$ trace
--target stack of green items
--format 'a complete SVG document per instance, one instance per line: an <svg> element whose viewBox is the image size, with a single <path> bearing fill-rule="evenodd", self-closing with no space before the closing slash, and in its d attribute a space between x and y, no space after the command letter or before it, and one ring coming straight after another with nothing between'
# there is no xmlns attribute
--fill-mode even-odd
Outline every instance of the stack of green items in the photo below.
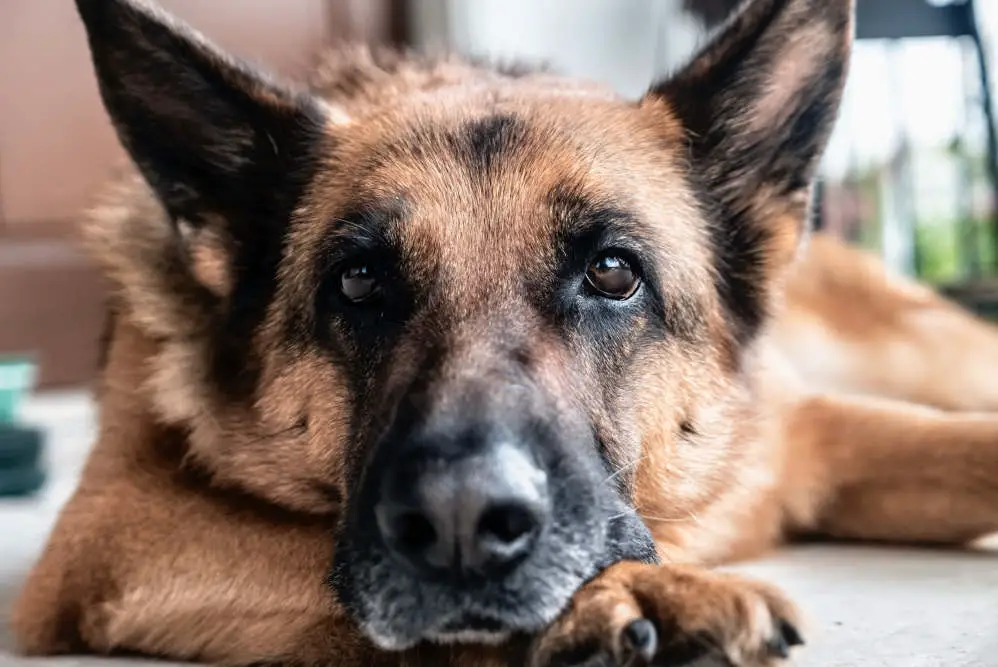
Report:
<svg viewBox="0 0 998 667"><path fill-rule="evenodd" d="M26 496L35 492L43 485L45 478L41 455L43 442L42 434L39 430L17 423L19 403L33 389L37 367L32 360L20 357L0 357L0 496Z"/></svg>

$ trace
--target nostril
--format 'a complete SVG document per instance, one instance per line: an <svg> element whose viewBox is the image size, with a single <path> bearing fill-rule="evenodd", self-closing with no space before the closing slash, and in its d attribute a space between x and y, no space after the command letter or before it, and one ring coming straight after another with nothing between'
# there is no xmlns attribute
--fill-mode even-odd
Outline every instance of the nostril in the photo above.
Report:
<svg viewBox="0 0 998 667"><path fill-rule="evenodd" d="M479 539L490 543L496 547L516 548L530 539L538 528L538 522L533 512L525 507L517 505L500 505L489 508L480 518L477 528Z"/></svg>
<svg viewBox="0 0 998 667"><path fill-rule="evenodd" d="M430 549L436 542L438 538L437 532L429 519L419 512L406 512L395 518L394 525L395 541L399 548L411 554L417 554Z"/></svg>
<svg viewBox="0 0 998 667"><path fill-rule="evenodd" d="M526 454L510 445L502 445L472 456L443 460L433 459L420 465L401 465L408 460L404 458L379 481L379 497L373 509L382 545L398 562L426 576L478 574L500 575L522 564L543 535L550 518L551 504L544 472L538 469Z"/></svg>

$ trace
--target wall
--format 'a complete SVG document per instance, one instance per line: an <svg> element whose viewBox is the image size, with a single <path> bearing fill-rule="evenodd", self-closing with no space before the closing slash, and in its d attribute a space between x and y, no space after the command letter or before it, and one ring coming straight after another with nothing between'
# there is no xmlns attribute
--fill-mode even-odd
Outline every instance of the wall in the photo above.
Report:
<svg viewBox="0 0 998 667"><path fill-rule="evenodd" d="M412 5L415 22L414 41L424 48L449 48L463 54L546 62L565 74L606 82L628 97L638 97L653 80L669 72L685 61L703 36L700 24L680 10L681 0L574 0L571 4L558 0L415 0Z"/></svg>
<svg viewBox="0 0 998 667"><path fill-rule="evenodd" d="M34 353L41 362L41 383L48 386L87 381L93 373L105 286L89 262L76 248L76 220L112 167L123 155L101 105L86 46L84 33L71 0L1 0L0 5L0 353ZM165 6L229 50L282 72L295 73L324 39L348 37L381 40L387 35L387 1L357 0L159 0Z"/></svg>

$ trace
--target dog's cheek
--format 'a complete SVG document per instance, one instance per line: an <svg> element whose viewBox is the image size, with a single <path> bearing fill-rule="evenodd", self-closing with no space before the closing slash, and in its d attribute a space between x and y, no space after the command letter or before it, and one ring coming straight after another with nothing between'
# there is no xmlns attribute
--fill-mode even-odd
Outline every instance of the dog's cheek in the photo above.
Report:
<svg viewBox="0 0 998 667"><path fill-rule="evenodd" d="M219 400L189 423L191 455L218 485L237 488L290 509L312 513L326 513L338 510L345 495L345 462L349 437L349 400L345 383L336 368L317 355L302 353L292 357L286 352L268 355L253 404L248 405Z"/></svg>
<svg viewBox="0 0 998 667"><path fill-rule="evenodd" d="M345 495L347 472L345 463L353 457L349 450L350 432L351 397L343 372L322 355L306 350L291 360L286 353L279 360L260 394L257 407L263 423L290 429L295 445L293 451L284 452L283 457L289 476L298 476L308 480L310 484L337 490L341 498Z"/></svg>
<svg viewBox="0 0 998 667"><path fill-rule="evenodd" d="M633 363L634 419L640 443L634 475L633 501L639 515L657 518L648 523L654 534L670 523L684 521L715 496L729 480L732 413L738 403L730 394L738 392L733 384L704 369L718 366L706 353L681 349L676 346L664 346L639 355ZM700 355L701 359L690 359L691 355Z"/></svg>

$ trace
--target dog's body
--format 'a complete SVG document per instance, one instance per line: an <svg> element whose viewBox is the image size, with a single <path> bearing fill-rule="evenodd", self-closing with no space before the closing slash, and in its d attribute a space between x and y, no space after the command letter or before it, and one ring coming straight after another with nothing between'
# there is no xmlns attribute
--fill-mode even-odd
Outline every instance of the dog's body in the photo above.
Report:
<svg viewBox="0 0 998 667"><path fill-rule="evenodd" d="M101 430L88 466L15 610L16 634L27 653L126 651L231 664L598 664L624 664L636 655L677 661L710 646L736 665L770 665L800 641L796 609L773 588L699 567L756 555L800 534L959 545L998 529L998 418L982 414L998 406L998 331L911 281L888 275L873 258L820 235L801 241L810 176L834 116L848 47L850 10L846 1L758 0L687 69L634 106L599 88L540 74L353 51L325 59L305 101L239 68L150 9L124 2L80 0L106 102L137 167L95 213L87 229L92 247L117 285L99 394ZM330 238L368 233L374 219L391 227L376 234L404 270L405 296L386 296L388 282L357 265L340 274L331 315L322 271L343 252ZM425 503L458 484L457 519L480 490L452 470L487 460L471 477L488 487L471 539ZM588 240L580 274L573 273L574 227L593 218L615 254L598 254L606 242ZM504 560L502 569L450 588L451 548L463 568L494 568L479 552ZM486 539L479 534L497 487L517 506ZM423 534L396 536L392 502L418 514ZM589 287L556 308L537 295L560 294L583 273ZM393 475L426 485L433 493L397 497ZM429 450L444 467L394 467ZM505 428L496 455L481 424ZM380 300L375 320L356 313L372 294ZM170 82L180 88L167 99L145 97Z"/></svg>

